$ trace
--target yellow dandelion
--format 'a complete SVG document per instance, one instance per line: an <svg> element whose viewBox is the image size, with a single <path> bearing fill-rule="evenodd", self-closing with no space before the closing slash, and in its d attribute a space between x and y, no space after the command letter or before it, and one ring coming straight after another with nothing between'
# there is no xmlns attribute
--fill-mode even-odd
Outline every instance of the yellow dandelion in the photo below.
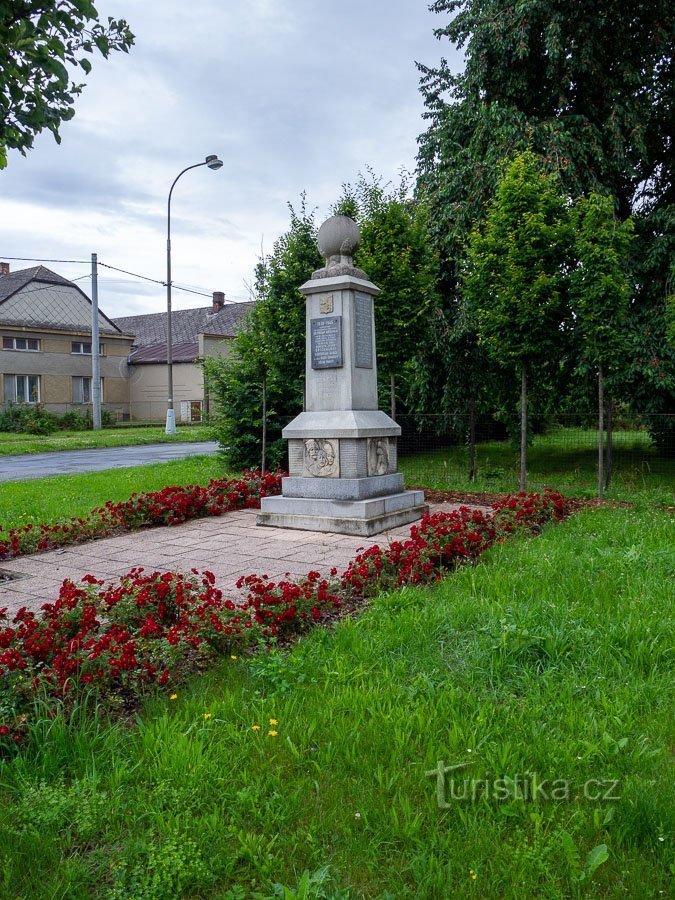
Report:
<svg viewBox="0 0 675 900"><path fill-rule="evenodd" d="M269 719L269 724L272 725L277 725L278 723L276 719Z"/></svg>
<svg viewBox="0 0 675 900"><path fill-rule="evenodd" d="M279 733L275 730L269 730L267 734L271 736L275 736Z"/></svg>
<svg viewBox="0 0 675 900"><path fill-rule="evenodd" d="M234 660L238 659L237 658L237 656L235 655L231 655L231 659Z"/></svg>
<svg viewBox="0 0 675 900"><path fill-rule="evenodd" d="M175 694L170 695L170 700L176 700L178 696L178 695L174 693Z"/></svg>
<svg viewBox="0 0 675 900"><path fill-rule="evenodd" d="M205 713L204 715L203 713L203 718L206 720L211 718L213 714L211 713Z"/></svg>
<svg viewBox="0 0 675 900"><path fill-rule="evenodd" d="M256 731L260 730L260 726L256 724L252 725L252 731Z"/></svg>

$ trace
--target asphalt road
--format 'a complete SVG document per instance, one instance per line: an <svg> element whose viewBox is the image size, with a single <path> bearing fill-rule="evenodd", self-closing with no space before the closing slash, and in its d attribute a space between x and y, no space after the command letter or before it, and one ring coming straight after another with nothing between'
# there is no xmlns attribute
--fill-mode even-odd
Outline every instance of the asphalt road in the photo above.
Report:
<svg viewBox="0 0 675 900"><path fill-rule="evenodd" d="M61 451L33 454L0 456L0 482L39 478L51 476L87 472L142 465L151 465L196 455L213 455L217 450L217 442L194 442L192 443L165 443L151 444L129 447L101 448L76 451Z"/></svg>

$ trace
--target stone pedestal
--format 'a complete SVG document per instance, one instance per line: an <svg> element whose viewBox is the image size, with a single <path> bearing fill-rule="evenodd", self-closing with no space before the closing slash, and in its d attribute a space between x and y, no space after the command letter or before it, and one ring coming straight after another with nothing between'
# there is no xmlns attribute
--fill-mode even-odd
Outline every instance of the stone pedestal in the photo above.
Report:
<svg viewBox="0 0 675 900"><path fill-rule="evenodd" d="M358 245L358 226L347 217L332 217L319 230L319 245L328 263L299 289L306 297L306 408L282 431L289 444L289 476L282 481L282 496L263 498L257 523L264 525L367 536L418 520L426 510L422 491L403 491L403 475L397 472L396 438L402 433L399 426L378 408L374 318L374 298L380 290L352 265L351 254Z"/></svg>

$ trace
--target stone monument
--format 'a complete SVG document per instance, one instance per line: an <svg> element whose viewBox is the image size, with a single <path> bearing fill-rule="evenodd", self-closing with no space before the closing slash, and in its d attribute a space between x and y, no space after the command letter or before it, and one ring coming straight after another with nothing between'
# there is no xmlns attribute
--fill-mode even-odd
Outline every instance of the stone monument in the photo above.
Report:
<svg viewBox="0 0 675 900"><path fill-rule="evenodd" d="M263 498L256 524L355 535L368 536L417 520L427 511L422 491L404 491L402 474L397 472L397 439L402 429L378 407L374 317L374 298L380 291L351 260L360 240L358 225L349 217L333 216L322 225L318 234L319 248L327 264L299 289L306 297L306 408L281 432L289 444L289 476L282 480L282 496Z"/></svg>

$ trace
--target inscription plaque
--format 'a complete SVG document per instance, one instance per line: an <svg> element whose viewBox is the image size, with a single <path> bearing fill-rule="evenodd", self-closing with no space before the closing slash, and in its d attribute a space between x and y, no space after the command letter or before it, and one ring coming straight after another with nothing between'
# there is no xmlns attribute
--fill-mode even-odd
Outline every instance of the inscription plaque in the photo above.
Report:
<svg viewBox="0 0 675 900"><path fill-rule="evenodd" d="M310 320L311 364L313 369L339 368L343 366L342 338L342 316L333 316Z"/></svg>
<svg viewBox="0 0 675 900"><path fill-rule="evenodd" d="M355 366L361 368L373 368L373 336L372 299L368 295L356 293L354 299L354 333L355 355Z"/></svg>

